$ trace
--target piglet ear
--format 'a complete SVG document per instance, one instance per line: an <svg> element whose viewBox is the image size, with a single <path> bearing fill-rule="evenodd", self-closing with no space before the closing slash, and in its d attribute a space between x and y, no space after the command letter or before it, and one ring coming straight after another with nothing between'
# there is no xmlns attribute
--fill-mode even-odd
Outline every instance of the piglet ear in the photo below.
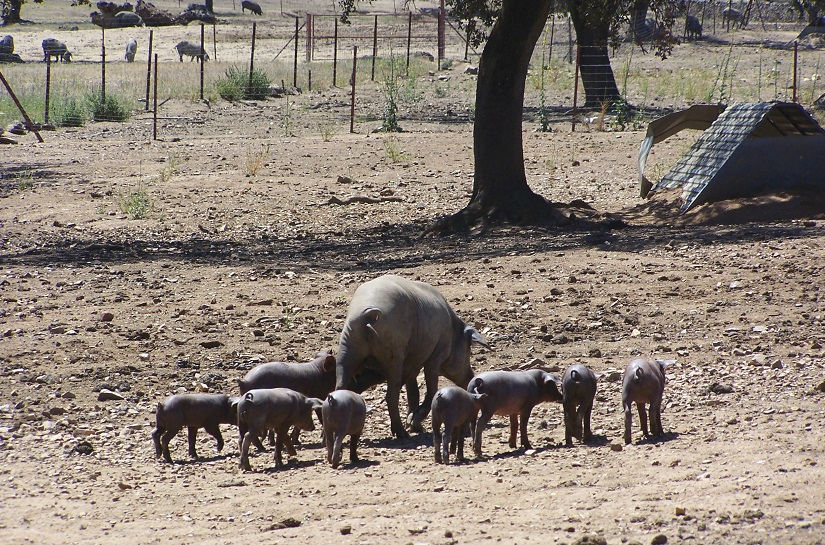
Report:
<svg viewBox="0 0 825 545"><path fill-rule="evenodd" d="M334 372L336 368L336 361L335 357L331 354L327 354L324 360L323 365L323 370L326 372Z"/></svg>
<svg viewBox="0 0 825 545"><path fill-rule="evenodd" d="M601 377L605 375L604 373L599 374L595 373L593 373L595 380L595 381L599 382L598 381Z"/></svg>
<svg viewBox="0 0 825 545"><path fill-rule="evenodd" d="M545 378L545 383L549 382L550 381L555 382L558 386L562 387L562 380L555 374L551 373L547 373L546 377Z"/></svg>
<svg viewBox="0 0 825 545"><path fill-rule="evenodd" d="M312 410L316 410L321 409L323 405L323 401L321 399L315 398L309 398L308 397L307 402Z"/></svg>
<svg viewBox="0 0 825 545"><path fill-rule="evenodd" d="M470 343L474 342L480 344L486 348L490 349L490 345L482 335L478 331L471 327L467 326L464 331L465 335L469 338Z"/></svg>
<svg viewBox="0 0 825 545"><path fill-rule="evenodd" d="M659 366L663 373L666 369L668 367L676 363L676 360L672 359L668 359L670 360L656 360L656 362Z"/></svg>

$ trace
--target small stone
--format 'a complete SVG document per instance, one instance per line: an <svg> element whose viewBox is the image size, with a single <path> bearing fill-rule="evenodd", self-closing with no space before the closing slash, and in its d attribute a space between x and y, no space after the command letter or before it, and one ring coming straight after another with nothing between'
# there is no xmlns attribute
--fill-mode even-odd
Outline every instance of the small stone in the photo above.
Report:
<svg viewBox="0 0 825 545"><path fill-rule="evenodd" d="M210 349L215 348L222 346L222 342L215 340L211 341L205 341L200 343L200 345L204 348Z"/></svg>
<svg viewBox="0 0 825 545"><path fill-rule="evenodd" d="M621 452L623 449L623 445L619 442L611 442L610 447L611 451L617 452Z"/></svg>
<svg viewBox="0 0 825 545"><path fill-rule="evenodd" d="M342 535L347 535L351 534L352 530L352 529L351 525L346 525L342 527L339 530Z"/></svg>
<svg viewBox="0 0 825 545"><path fill-rule="evenodd" d="M596 535L585 535L573 542L573 545L607 545L607 541L604 537Z"/></svg>
<svg viewBox="0 0 825 545"><path fill-rule="evenodd" d="M453 538L453 534L452 531L448 530L447 529L444 533L444 537L447 538Z"/></svg>
<svg viewBox="0 0 825 545"><path fill-rule="evenodd" d="M683 507L676 507L675 510L675 515L678 516L684 516L686 513L686 509Z"/></svg>
<svg viewBox="0 0 825 545"><path fill-rule="evenodd" d="M108 401L113 400L117 401L126 399L121 395L113 391L104 388L99 392L98 401Z"/></svg>
<svg viewBox="0 0 825 545"><path fill-rule="evenodd" d="M604 381L612 383L613 382L619 382L622 378L622 372L614 370L612 371L607 371L604 375Z"/></svg>
<svg viewBox="0 0 825 545"><path fill-rule="evenodd" d="M141 361L149 361L150 357L149 353L140 353L138 357Z"/></svg>
<svg viewBox="0 0 825 545"><path fill-rule="evenodd" d="M87 441L82 441L73 448L73 452L80 454L87 455L93 454L94 450L93 446Z"/></svg>
<svg viewBox="0 0 825 545"><path fill-rule="evenodd" d="M101 316L100 321L105 322L111 322L114 318L114 314L110 312L104 312Z"/></svg>
<svg viewBox="0 0 825 545"><path fill-rule="evenodd" d="M821 392L825 392L825 380L821 381L816 387L817 390Z"/></svg>
<svg viewBox="0 0 825 545"><path fill-rule="evenodd" d="M72 399L76 399L77 395L70 391L69 391L62 393L62 398L71 400Z"/></svg>
<svg viewBox="0 0 825 545"><path fill-rule="evenodd" d="M667 543L668 541L668 537L663 534L659 534L655 536L654 536L652 540L651 541L651 545L663 545Z"/></svg>
<svg viewBox="0 0 825 545"><path fill-rule="evenodd" d="M122 482L119 482L118 485L119 489L122 490L126 490L134 488L130 484Z"/></svg>
<svg viewBox="0 0 825 545"><path fill-rule="evenodd" d="M778 360L771 365L772 370L773 369L782 369L784 366L782 362Z"/></svg>
<svg viewBox="0 0 825 545"><path fill-rule="evenodd" d="M60 416L66 413L66 409L62 407L53 407L49 409L49 413L52 415Z"/></svg>
<svg viewBox="0 0 825 545"><path fill-rule="evenodd" d="M717 394L727 394L733 392L733 387L730 385L714 382L708 388L709 392Z"/></svg>

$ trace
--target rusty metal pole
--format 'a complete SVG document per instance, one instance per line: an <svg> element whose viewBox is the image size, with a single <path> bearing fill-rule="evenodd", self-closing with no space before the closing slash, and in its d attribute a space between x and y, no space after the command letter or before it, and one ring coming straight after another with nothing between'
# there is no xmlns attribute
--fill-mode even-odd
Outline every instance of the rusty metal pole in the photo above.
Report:
<svg viewBox="0 0 825 545"><path fill-rule="evenodd" d="M244 94L247 95L252 88L253 79L254 63L254 59L256 39L256 22L253 22L252 33L251 51L249 73L247 93Z"/></svg>
<svg viewBox="0 0 825 545"><path fill-rule="evenodd" d="M200 41L201 53L203 54L201 58L200 67L200 78L199 97L200 101L204 101L204 75L205 57L206 59L205 50L204 31L205 27L203 23L201 24Z"/></svg>
<svg viewBox="0 0 825 545"><path fill-rule="evenodd" d="M105 69L105 28L101 27L102 34L101 49L102 60L101 65L101 101L104 105L106 100L105 91L106 86Z"/></svg>
<svg viewBox="0 0 825 545"><path fill-rule="evenodd" d="M576 55L574 93L572 113L572 132L576 131L575 130L577 113L577 99L579 78L580 64L580 50L581 46L577 44Z"/></svg>
<svg viewBox="0 0 825 545"><path fill-rule="evenodd" d="M798 41L796 40L794 41L793 62L793 103L798 103L797 81L798 67Z"/></svg>
<svg viewBox="0 0 825 545"><path fill-rule="evenodd" d="M411 10L408 14L407 39L406 56L406 73L409 77L410 57L411 44L412 30L412 13Z"/></svg>
<svg viewBox="0 0 825 545"><path fill-rule="evenodd" d="M43 139L16 96L11 87L1 72L0 73L0 80L3 84L26 122L29 130L34 132L39 142L43 143Z"/></svg>
<svg viewBox="0 0 825 545"><path fill-rule="evenodd" d="M373 42L372 58L371 81L375 81L375 69L377 53L377 44L378 22L378 17L376 14L374 17Z"/></svg>
<svg viewBox="0 0 825 545"><path fill-rule="evenodd" d="M157 113L158 115L157 95L158 79L157 54L155 54L154 59L153 98L153 140L157 140Z"/></svg>
<svg viewBox="0 0 825 545"><path fill-rule="evenodd" d="M334 20L334 41L333 60L333 67L332 82L332 86L335 87L337 82L337 70L338 48L338 20L337 15Z"/></svg>
<svg viewBox="0 0 825 545"><path fill-rule="evenodd" d="M297 75L298 53L298 43L299 25L299 21L297 17L295 19L294 46L294 55L293 78L293 87L297 88Z"/></svg>
<svg viewBox="0 0 825 545"><path fill-rule="evenodd" d="M353 63L351 79L351 100L350 123L350 133L354 133L354 114L355 108L356 86L356 73L357 55L357 51L358 47L355 44L353 51Z"/></svg>
<svg viewBox="0 0 825 545"><path fill-rule="evenodd" d="M437 70L441 70L442 64L445 57L445 4L444 0L440 0L438 15L438 28L437 30L438 34L437 38L438 42L437 48L438 50L438 63Z"/></svg>
<svg viewBox="0 0 825 545"><path fill-rule="evenodd" d="M153 36L153 30L150 30L149 36L148 49L147 74L146 81L145 104L145 111L148 111L149 107L150 91L150 87L152 72L152 58Z"/></svg>
<svg viewBox="0 0 825 545"><path fill-rule="evenodd" d="M45 99L45 104L44 125L49 123L50 97L50 84L51 62L51 56L47 56L46 71Z"/></svg>

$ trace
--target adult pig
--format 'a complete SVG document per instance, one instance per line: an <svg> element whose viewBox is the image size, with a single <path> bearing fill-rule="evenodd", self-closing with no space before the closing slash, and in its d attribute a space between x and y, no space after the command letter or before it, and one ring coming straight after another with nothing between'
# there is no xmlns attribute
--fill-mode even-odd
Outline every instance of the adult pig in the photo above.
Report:
<svg viewBox="0 0 825 545"><path fill-rule="evenodd" d="M358 462L357 445L362 434L366 417L366 405L363 399L359 394L346 390L339 390L330 393L324 402L322 408L323 425L324 435L327 451L327 462L331 464L333 468L337 468L342 458L342 445L344 436L350 435L350 463Z"/></svg>
<svg viewBox="0 0 825 545"><path fill-rule="evenodd" d="M470 424L473 429L473 445L476 456L481 456L482 448L482 432L493 415L510 416L510 435L508 443L511 448L516 448L516 436L520 420L521 446L527 449L531 448L527 434L527 425L530 414L535 405L542 402L561 402L563 397L558 388L561 382L557 375L538 369L533 369L526 371L490 371L479 374L470 381L466 390L472 394L488 394L481 402L481 415L476 422L476 412Z"/></svg>
<svg viewBox="0 0 825 545"><path fill-rule="evenodd" d="M565 425L565 440L567 446L572 446L572 440L574 436L583 442L589 441L592 435L590 422L592 409L597 387L597 382L600 376L594 373L586 366L579 364L573 364L565 372L562 379L562 388Z"/></svg>
<svg viewBox="0 0 825 545"><path fill-rule="evenodd" d="M268 430L274 430L277 436L275 458L276 467L283 466L282 447L286 447L289 456L295 456L296 452L288 433L289 427L294 426L302 430L311 431L315 429L312 418L312 411L321 408L323 402L316 398L308 398L299 392L286 388L275 388L271 389L255 389L248 392L241 398L237 408L241 456L239 465L241 469L251 470L248 453L250 443Z"/></svg>
<svg viewBox="0 0 825 545"><path fill-rule="evenodd" d="M470 346L473 341L488 347L483 337L473 328L464 323L453 311L443 296L433 287L423 282L411 281L398 276L386 275L367 282L358 287L349 306L347 318L341 335L337 360L336 389L351 388L352 378L363 368L371 369L384 376L387 382L386 398L393 434L400 438L409 437L401 421L398 404L401 385L406 385L412 430L421 430L421 422L427 415L441 375L462 386L474 376L470 364ZM423 368L425 377L426 391L424 401L417 407L419 398L416 377Z"/></svg>
<svg viewBox="0 0 825 545"><path fill-rule="evenodd" d="M461 463L464 459L463 453L465 429L476 411L480 409L480 403L486 398L488 394L471 394L464 389L456 386L447 386L438 390L434 397L432 405L432 420L434 453L435 463L449 464L449 454L457 451L457 461ZM443 435L441 431L442 422L444 426Z"/></svg>
<svg viewBox="0 0 825 545"><path fill-rule="evenodd" d="M154 444L157 457L163 456L166 461L171 463L172 459L169 450L169 441L184 427L188 427L189 457L197 458L195 447L197 429L202 428L216 439L218 453L222 450L224 443L220 430L219 424L237 424L237 411L239 398L218 394L198 393L200 394L182 394L170 396L158 404L156 414L156 428L152 434Z"/></svg>
<svg viewBox="0 0 825 545"><path fill-rule="evenodd" d="M643 433L645 437L649 437L647 417L645 413L645 404L649 404L650 428L652 435L658 436L664 433L661 422L661 406L663 393L665 385L665 369L675 361L673 360L655 360L635 359L628 364L624 374L622 388L622 403L625 421L624 438L625 444L631 443L632 403L636 403Z"/></svg>

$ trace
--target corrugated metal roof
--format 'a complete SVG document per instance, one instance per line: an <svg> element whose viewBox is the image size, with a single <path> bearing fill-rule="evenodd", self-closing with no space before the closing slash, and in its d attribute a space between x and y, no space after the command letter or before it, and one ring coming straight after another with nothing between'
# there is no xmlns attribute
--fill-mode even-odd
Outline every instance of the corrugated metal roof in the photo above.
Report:
<svg viewBox="0 0 825 545"><path fill-rule="evenodd" d="M732 105L726 108L692 146L689 150L656 185L653 190L664 188L670 189L681 187L683 204L680 208L681 213L688 210L704 189L734 153L739 145L748 137L799 135L821 135L825 133L821 127L798 104L769 102L767 103L743 104Z"/></svg>

